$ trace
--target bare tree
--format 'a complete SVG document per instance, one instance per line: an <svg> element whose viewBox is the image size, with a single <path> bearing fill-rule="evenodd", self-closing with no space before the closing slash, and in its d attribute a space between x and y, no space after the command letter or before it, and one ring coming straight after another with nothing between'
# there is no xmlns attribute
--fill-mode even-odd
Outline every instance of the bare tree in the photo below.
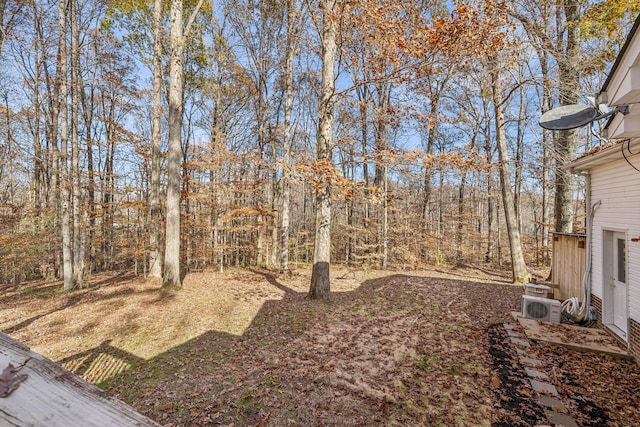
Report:
<svg viewBox="0 0 640 427"><path fill-rule="evenodd" d="M496 59L490 64L491 68L490 72L492 96L494 111L495 136L499 159L498 165L503 203L503 207L507 229L510 249L513 278L514 283L519 283L528 282L530 275L525 263L515 206L513 192L511 184L511 175L509 163L509 157L506 140L506 133L504 112L505 106L505 98L502 92L502 88L500 74L500 61Z"/></svg>
<svg viewBox="0 0 640 427"><path fill-rule="evenodd" d="M513 7L510 13L521 22L530 39L536 47L539 58L542 52L553 55L558 67L558 93L560 105L576 104L580 96L580 84L579 80L584 61L584 57L581 47L581 0L565 0L556 6L555 10L540 2L525 2ZM555 209L556 231L569 232L573 231L574 211L573 195L575 190L575 176L569 171L557 166L555 176ZM560 166L576 157L579 132L577 130L559 131L554 142L556 165ZM543 17L552 17L555 19L540 19Z"/></svg>
<svg viewBox="0 0 640 427"><path fill-rule="evenodd" d="M84 251L85 247L84 230L82 218L85 214L81 204L80 161L79 122L80 94L80 39L78 21L79 9L77 1L70 0L69 9L71 32L71 53L70 57L71 69L71 164L72 206L73 218L72 222L73 234L73 280L75 288L84 288L83 276L84 270Z"/></svg>
<svg viewBox="0 0 640 427"><path fill-rule="evenodd" d="M183 0L171 0L170 11L171 30L170 35L171 52L170 59L169 118L168 152L167 167L166 223L163 287L168 288L181 288L180 239L180 207L182 143L183 102L184 88L183 81L184 75L184 61L183 56L186 39L204 0L200 0L193 11L186 26L183 25Z"/></svg>
<svg viewBox="0 0 640 427"><path fill-rule="evenodd" d="M160 191L161 135L162 97L162 77L163 73L162 58L162 18L163 4L162 0L154 0L153 43L153 102L151 143L152 141L150 196L149 239L150 250L149 257L149 273L150 277L162 278L162 272L160 254L160 222L161 218L160 199L159 195Z"/></svg>
<svg viewBox="0 0 640 427"><path fill-rule="evenodd" d="M281 180L281 244L280 267L282 271L287 271L289 267L290 210L290 200L291 196L290 187L290 169L292 165L291 153L292 147L292 135L293 137L291 118L293 108L294 82L294 59L297 46L297 42L299 26L295 4L295 0L287 0L287 37L285 59L285 69L284 78L285 90L283 141L283 170Z"/></svg>
<svg viewBox="0 0 640 427"><path fill-rule="evenodd" d="M166 215L166 226L163 287L181 287L180 266L180 194L182 147L181 142L183 103L183 52L184 48L183 21L183 0L172 0L170 4L170 13L171 31L170 40L171 46L170 69L169 106L169 126L167 172Z"/></svg>
<svg viewBox="0 0 640 427"><path fill-rule="evenodd" d="M58 88L57 113L54 117L59 123L60 154L58 163L60 179L60 215L63 262L63 287L66 291L74 289L73 272L72 231L70 227L70 204L68 154L68 123L67 100L68 91L67 80L68 69L67 64L67 1L60 1L58 10L59 26L59 42L57 60L56 84Z"/></svg>
<svg viewBox="0 0 640 427"><path fill-rule="evenodd" d="M337 52L337 26L333 15L336 7L336 2L332 0L320 0L320 7L322 18L321 43L321 54L322 66L317 143L317 159L321 167L331 164L332 157L335 93L335 64ZM331 192L329 179L326 175L316 187L316 218L315 245L309 298L326 300L330 300L330 256L331 238L330 234L331 216Z"/></svg>

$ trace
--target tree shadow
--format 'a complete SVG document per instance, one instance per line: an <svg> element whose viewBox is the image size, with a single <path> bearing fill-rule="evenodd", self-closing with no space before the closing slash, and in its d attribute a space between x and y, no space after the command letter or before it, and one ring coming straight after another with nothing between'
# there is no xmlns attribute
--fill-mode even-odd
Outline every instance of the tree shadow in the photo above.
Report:
<svg viewBox="0 0 640 427"><path fill-rule="evenodd" d="M107 277L101 280L90 282L89 287L92 288L98 288L107 285L112 285L122 281L132 281L138 278L133 272L128 271L124 271L116 274L115 276Z"/></svg>
<svg viewBox="0 0 640 427"><path fill-rule="evenodd" d="M0 305L19 302L25 299L34 297L44 299L51 297L61 288L61 282L52 283L49 281L39 281L37 282L26 283L19 285L12 284L10 285L1 284L0 287L2 294L0 297Z"/></svg>
<svg viewBox="0 0 640 427"><path fill-rule="evenodd" d="M305 292L298 292L283 284L274 273L255 270L271 285L284 293L280 299L269 299L264 302L242 335L233 335L222 331L210 330L151 358L144 359L112 346L110 341L105 341L93 349L64 358L60 364L136 407L138 411L160 422L170 422L175 425L228 425L235 422L241 425L279 425L290 419L301 425L344 425L346 421L357 424L360 418L365 425L369 416L376 417L383 424L390 411L402 411L402 404L385 402L360 383L348 383L341 389L329 384L327 379L333 370L331 360L338 359L347 367L354 357L340 351L333 353L331 348L322 344L323 337L319 336L314 348L306 348L309 330L325 331L328 320L337 314L341 317L340 326L347 335L333 335L344 343L359 343L359 337L370 324L375 329L383 328L390 310L413 310L414 314L438 304L440 313L483 319L480 315L486 311L486 303L480 301L493 285L499 287L494 302L496 307L504 306L507 317L509 304L518 300L518 291L510 286L482 283L473 286L474 301L463 301L456 297L468 287L470 279L430 278L400 274L394 274L360 282L354 290L334 292L331 305L307 299ZM408 370L403 373L407 385L419 390L426 368L396 365ZM447 367L450 359L446 344L441 348L429 347L429 353L441 352L440 358L430 356L425 363L436 363L439 359ZM472 325L474 346L483 326ZM343 371L339 374L347 378L364 373ZM455 366L444 375L456 376ZM381 334L380 343L385 343L388 338ZM375 375L366 381L374 385ZM375 353L368 356L376 364ZM444 291L447 298L435 296ZM408 418L409 425L419 419ZM382 309L381 317L373 310ZM436 304L431 298L444 300ZM407 333L407 344L413 342Z"/></svg>
<svg viewBox="0 0 640 427"><path fill-rule="evenodd" d="M285 293L283 299L292 299L290 298L298 299L302 295L306 295L306 292L299 292L294 290L290 288L278 281L276 275L271 272L257 269L248 269L251 271L262 276L266 279L268 283Z"/></svg>
<svg viewBox="0 0 640 427"><path fill-rule="evenodd" d="M81 302L83 294L77 294L69 297L66 303L59 307L40 314L36 315L17 324L8 328L3 329L2 332L8 334L12 334L30 325L36 321L40 319L73 306Z"/></svg>
<svg viewBox="0 0 640 427"><path fill-rule="evenodd" d="M284 292L281 299L271 299L264 302L242 335L236 335L221 331L210 330L149 359L142 359L106 344L60 361L64 367L96 384L101 388L132 405L141 413L162 423L166 413L176 425L230 425L235 419L236 425L264 425L260 422L268 417L261 408L269 393L278 391L282 380L274 365L278 356L287 354L286 348L317 322L319 317L340 305L339 301L330 305L307 299L305 292L298 292L284 285L272 274L260 272L271 285ZM91 371L102 371L94 365L110 359L119 359L111 363L120 366L130 362L130 367L97 382ZM220 424L215 413L215 406L225 404L225 414L229 419ZM156 393L174 397L157 407ZM313 425L314 421L308 413L302 417L307 417L305 425ZM301 414L289 413L290 417L300 420ZM143 402L139 398L146 393L150 398ZM309 382L309 378L298 378L297 381ZM297 394L303 395L303 391L298 389ZM336 300L349 301L343 297Z"/></svg>
<svg viewBox="0 0 640 427"><path fill-rule="evenodd" d="M91 282L87 288L68 291L63 294L66 300L62 305L53 309L40 313L9 327L0 330L7 334L13 334L29 326L38 320L72 307L88 302L106 301L133 294L156 294L156 298L148 304L170 300L176 296L169 292L162 292L155 288L141 290L137 290L126 284L121 288L101 294L94 292L98 289L107 288L120 282L129 282L136 280L136 276L130 273L120 273L115 276L102 279L95 282ZM12 285L12 292L5 294L0 300L0 306L7 304L20 304L27 300L32 299L34 295L44 301L62 288L62 282L58 281L56 283L40 282L23 286L21 292L20 285Z"/></svg>
<svg viewBox="0 0 640 427"><path fill-rule="evenodd" d="M40 319L50 315L67 307L61 307L60 309L54 310L34 316L8 328L3 329L2 332L10 335L30 325L34 322Z"/></svg>
<svg viewBox="0 0 640 427"><path fill-rule="evenodd" d="M52 310L47 311L31 317L19 323L4 329L1 331L10 335L15 333L29 326L33 323L41 319L56 313L80 304L84 302L84 297L88 292L85 290L78 294L73 295L69 297L66 303ZM120 291L97 298L92 299L92 301L99 301L112 299L126 295L130 295L133 291L130 289L120 290ZM172 296L159 295L157 300L164 300L172 298ZM149 290L138 292L139 293L152 293L158 291Z"/></svg>

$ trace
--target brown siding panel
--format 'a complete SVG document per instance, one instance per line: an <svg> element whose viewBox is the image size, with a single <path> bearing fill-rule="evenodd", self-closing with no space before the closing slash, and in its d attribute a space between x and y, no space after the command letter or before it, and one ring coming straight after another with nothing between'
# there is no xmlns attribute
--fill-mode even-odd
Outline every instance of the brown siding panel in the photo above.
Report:
<svg viewBox="0 0 640 427"><path fill-rule="evenodd" d="M597 322L599 326L602 326L602 300L598 297L593 294L591 294L591 305L596 309L597 313Z"/></svg>
<svg viewBox="0 0 640 427"><path fill-rule="evenodd" d="M632 319L630 319L630 335L629 348L629 352L635 356L636 360L640 363L640 323L639 323Z"/></svg>

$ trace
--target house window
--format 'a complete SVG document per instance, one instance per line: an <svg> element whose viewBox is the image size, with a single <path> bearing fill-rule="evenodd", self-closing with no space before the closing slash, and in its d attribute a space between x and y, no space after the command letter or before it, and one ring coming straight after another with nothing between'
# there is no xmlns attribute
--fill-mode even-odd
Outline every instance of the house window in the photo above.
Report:
<svg viewBox="0 0 640 427"><path fill-rule="evenodd" d="M616 262L617 266L617 280L622 283L626 283L626 244L625 239L620 238L616 239L617 249L617 258Z"/></svg>

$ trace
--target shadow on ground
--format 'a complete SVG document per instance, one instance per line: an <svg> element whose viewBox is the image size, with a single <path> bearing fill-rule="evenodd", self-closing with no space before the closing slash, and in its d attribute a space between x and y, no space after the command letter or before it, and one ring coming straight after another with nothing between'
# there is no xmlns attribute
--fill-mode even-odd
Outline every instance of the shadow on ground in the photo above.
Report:
<svg viewBox="0 0 640 427"><path fill-rule="evenodd" d="M144 359L115 347L109 339L94 348L59 360L62 365L129 403L142 413L167 425L429 425L466 425L523 426L546 422L508 338L495 327L510 319L510 311L519 307L521 288L497 283L480 283L464 279L464 272L456 271L453 277L423 277L401 274L393 274L359 283L346 274L334 280L335 289L350 279L357 289L346 292L334 292L332 303L306 300L306 293L288 286L288 277L269 272L256 271L234 275L234 280L242 280L246 287L234 287L232 294L240 305L252 293L257 297L279 294L282 298L266 300L242 335L210 330L149 359ZM158 298L146 303L144 310L156 310L155 321L169 324L172 320L161 313L168 306L154 303L173 297L159 294ZM585 398L577 392L568 395L578 403L564 402L570 409L578 411ZM203 312L194 309L185 314L194 323ZM632 393L631 387L625 385L614 393ZM583 417L581 425L598 425Z"/></svg>
<svg viewBox="0 0 640 427"><path fill-rule="evenodd" d="M63 365L131 404L139 411L160 422L176 425L230 424L241 425L307 425L424 424L461 424L487 425L491 424L493 394L491 361L485 345L487 325L501 321L517 301L520 290L511 286L396 274L363 282L355 291L334 293L330 304L305 299L306 294L287 287L277 274L256 271L272 286L284 292L282 300L266 300L242 337L212 330L146 361L113 347L108 341L93 349L64 359ZM488 309L486 297L491 298L493 309Z"/></svg>
<svg viewBox="0 0 640 427"><path fill-rule="evenodd" d="M89 301L98 301L111 300L130 295L135 292L132 288L124 287L113 292L107 292L99 294L95 292L99 288L107 288L111 285L126 281L136 280L136 276L127 272L123 272L113 275L102 275L87 283L87 288L64 293L62 303L46 311L33 316L3 329L2 333L13 334L31 325L38 320L69 308L79 306ZM28 284L14 285L2 285L2 294L0 298L0 306L14 306L18 305L34 296L45 301L58 293L63 292L59 281L52 283L39 281ZM142 293L152 293L157 294L157 290L146 290ZM158 298L163 298L163 295L158 294Z"/></svg>

